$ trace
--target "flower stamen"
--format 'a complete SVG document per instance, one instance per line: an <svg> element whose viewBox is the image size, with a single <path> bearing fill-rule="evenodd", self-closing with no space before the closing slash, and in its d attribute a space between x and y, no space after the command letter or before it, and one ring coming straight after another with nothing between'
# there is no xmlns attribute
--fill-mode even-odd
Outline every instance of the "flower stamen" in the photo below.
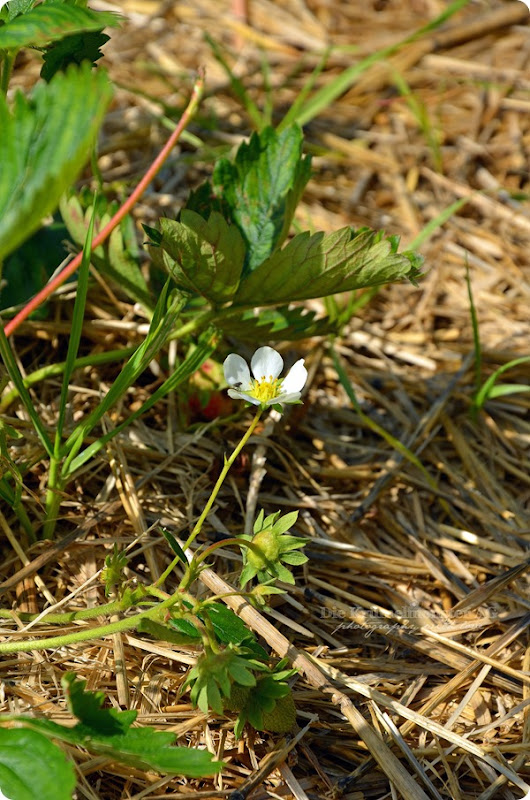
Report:
<svg viewBox="0 0 530 800"><path fill-rule="evenodd" d="M252 380L251 388L247 392L262 403L269 401L277 397L281 392L282 380L269 375L268 380L266 376L261 376L261 378Z"/></svg>

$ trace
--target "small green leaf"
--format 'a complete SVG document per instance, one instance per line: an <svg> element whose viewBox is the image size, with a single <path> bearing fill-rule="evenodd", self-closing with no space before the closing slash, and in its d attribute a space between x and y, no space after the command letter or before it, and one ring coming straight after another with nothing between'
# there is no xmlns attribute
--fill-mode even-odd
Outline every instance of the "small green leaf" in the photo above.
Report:
<svg viewBox="0 0 530 800"><path fill-rule="evenodd" d="M248 247L245 263L245 272L251 272L274 252L287 236L296 206L310 176L310 158L302 156L302 130L295 125L278 132L271 127L266 127L259 133L254 133L248 143L243 143L237 151L234 163L226 159L220 159L215 166L212 181L213 191L229 208L232 219L237 225Z"/></svg>
<svg viewBox="0 0 530 800"><path fill-rule="evenodd" d="M184 565L188 565L188 560L186 555L183 549L178 542L174 536L165 528L160 526L158 529L162 534L168 543L174 553L178 556L180 560Z"/></svg>
<svg viewBox="0 0 530 800"><path fill-rule="evenodd" d="M237 684L244 686L253 686L256 684L256 680L252 673L240 663L236 662L231 664L229 668L230 675Z"/></svg>
<svg viewBox="0 0 530 800"><path fill-rule="evenodd" d="M124 582L124 578L123 571L127 565L128 559L125 553L118 551L118 547L115 542L112 554L108 555L105 559L105 567L102 571L101 575L101 579L105 586L105 596L108 597L112 591L117 589L119 593Z"/></svg>
<svg viewBox="0 0 530 800"><path fill-rule="evenodd" d="M488 399L510 395L518 393L525 393L530 392L530 386L518 384L499 384L491 389L488 394Z"/></svg>
<svg viewBox="0 0 530 800"><path fill-rule="evenodd" d="M58 73L49 84L39 83L29 100L20 93L14 97L13 112L10 111L4 98L0 95L0 165L0 261L33 233L38 228L43 217L54 211L61 195L73 182L87 159L112 93L111 85L103 71L92 72L90 64L84 64L79 68L70 65L66 73Z"/></svg>
<svg viewBox="0 0 530 800"><path fill-rule="evenodd" d="M154 262L168 271L179 287L199 293L215 304L221 304L232 298L238 287L245 254L245 245L236 225L229 225L218 212L212 212L207 222L196 212L184 209L181 214L181 222L164 218L160 220L162 239L159 246L150 248Z"/></svg>
<svg viewBox="0 0 530 800"><path fill-rule="evenodd" d="M49 2L41 4L18 16L0 28L0 49L8 50L26 47L43 47L51 42L60 40L69 34L100 30L108 26L119 26L121 17L113 12L99 12L89 9L58 2Z"/></svg>
<svg viewBox="0 0 530 800"><path fill-rule="evenodd" d="M524 384L502 384L496 387L495 385L500 376L510 369L524 363L530 362L530 356L523 356L512 360L503 365L492 374L488 378L476 393L473 403L476 409L480 409L488 399L509 394L520 392L526 392L530 390L528 386Z"/></svg>
<svg viewBox="0 0 530 800"><path fill-rule="evenodd" d="M103 54L100 48L111 38L100 31L89 31L91 32L76 33L66 37L47 48L44 54L44 61L40 76L48 83L58 71L65 71L69 64L80 64L87 59L95 67L95 62L101 58Z"/></svg>
<svg viewBox="0 0 530 800"><path fill-rule="evenodd" d="M276 252L243 281L234 299L234 305L260 305L277 304L319 297L399 280L404 278L415 279L418 275L415 257L408 253L398 254L393 252L394 243L373 231L364 230L356 233L347 227L329 234L321 232L312 235L308 232L297 235L281 251Z"/></svg>
<svg viewBox="0 0 530 800"><path fill-rule="evenodd" d="M233 611L223 604L219 603L209 603L206 607L203 613L207 614L213 626L219 641L226 644L230 643L238 645L251 639L255 639L254 635L240 618Z"/></svg>
<svg viewBox="0 0 530 800"><path fill-rule="evenodd" d="M294 552L287 552L282 555L282 561L287 564L292 565L290 566L300 565L308 561L308 557L302 553L296 551Z"/></svg>
<svg viewBox="0 0 530 800"><path fill-rule="evenodd" d="M134 720L137 712L118 712L111 708L101 708L104 701L104 692L85 691L86 681L78 679L75 673L66 673L61 682L66 695L67 705L71 713L80 720L80 722L94 731L105 735L109 735L124 732Z"/></svg>
<svg viewBox="0 0 530 800"><path fill-rule="evenodd" d="M275 534L283 534L290 530L296 522L298 517L298 511L294 511L288 513L281 517L274 523L273 527Z"/></svg>
<svg viewBox="0 0 530 800"><path fill-rule="evenodd" d="M192 645L196 644L199 637L198 632L190 625L193 630L193 634L180 633L173 629L175 625L170 628L147 618L142 618L137 625L137 631L141 633L146 633L158 640L167 642L178 645ZM184 619L179 622L186 622ZM176 622L173 619L171 623Z"/></svg>
<svg viewBox="0 0 530 800"><path fill-rule="evenodd" d="M0 728L0 795L11 800L71 800L76 781L74 765L68 761L63 751L41 733L27 729L8 729Z"/></svg>

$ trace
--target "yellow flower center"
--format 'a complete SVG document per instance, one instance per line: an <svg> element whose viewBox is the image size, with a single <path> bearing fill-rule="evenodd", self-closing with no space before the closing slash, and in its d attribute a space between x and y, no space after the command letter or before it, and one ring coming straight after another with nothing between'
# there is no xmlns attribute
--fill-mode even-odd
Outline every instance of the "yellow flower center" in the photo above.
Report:
<svg viewBox="0 0 530 800"><path fill-rule="evenodd" d="M280 394L282 381L281 379L274 379L271 374L267 380L266 376L262 376L259 380L253 380L251 388L248 391L248 393L263 403L275 398Z"/></svg>

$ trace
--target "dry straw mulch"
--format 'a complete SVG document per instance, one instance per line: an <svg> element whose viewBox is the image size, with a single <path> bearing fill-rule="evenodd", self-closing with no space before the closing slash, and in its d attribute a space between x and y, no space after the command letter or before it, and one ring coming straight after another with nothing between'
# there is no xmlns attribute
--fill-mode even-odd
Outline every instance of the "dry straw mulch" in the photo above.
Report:
<svg viewBox="0 0 530 800"><path fill-rule="evenodd" d="M297 533L309 537L309 562L297 577L297 585L263 617L234 599L233 605L281 656L286 652L301 670L294 686L299 726L291 738L250 732L235 742L232 716L207 718L178 693L194 653L132 634L2 661L2 711L36 710L58 721L68 719L59 687L61 674L72 669L110 697L111 704L138 709L140 722L179 733L182 743L206 747L228 763L216 781L161 777L72 750L79 774L79 799L224 797L283 798L520 799L530 791L530 670L528 548L530 539L529 394L514 394L489 402L476 425L469 419L474 383L473 341L465 274L468 265L479 322L485 373L529 352L530 146L530 42L527 10L522 2L477 1L462 8L442 29L426 34L364 73L306 127L307 146L314 154L315 173L297 217L301 226L327 230L365 224L399 234L406 245L457 198L468 201L422 245L427 272L419 288L401 285L383 290L355 317L335 347L365 416L358 416L339 382L325 341L306 341L283 348L287 360L305 355L311 376L304 406L264 425L223 490L205 532L242 532L257 507L300 511ZM106 123L99 164L106 180L133 185L167 135L161 112L177 114L185 101L196 67L206 65L208 96L191 130L208 143L208 152L184 144L137 209L137 219L150 223L177 210L189 188L211 168L210 156L247 136L251 125L204 37L205 31L228 48L226 58L258 104L266 102L260 63L265 56L277 120L290 106L328 45L334 46L316 85L323 86L356 61L405 37L439 15L448 5L438 0L347 2L336 0L249 0L247 10L229 2L129 0L118 5L130 18L106 48L109 71L121 87ZM175 399L170 398L91 465L65 497L58 541L15 551L3 540L2 607L35 612L62 602L64 610L102 602L98 571L115 541L130 555L129 576L143 582L157 576L171 559L153 524L160 521L177 534L188 529L209 494L224 452L244 432L247 416L182 431ZM119 295L103 285L91 298L84 347L94 352L138 342L143 322ZM48 321L27 323L14 341L26 371L63 358L71 304L66 291ZM86 410L114 375L107 369L88 369L76 376L74 413ZM237 576L238 560L228 551L216 558L201 590L218 591ZM47 425L53 427L59 385L52 379L33 391ZM39 462L27 482L27 512L39 517L46 467ZM37 448L21 408L13 403L5 412L10 422L27 431L24 458ZM16 619L1 628L6 637L52 634L44 619L28 633ZM417 458L414 463L374 430L367 418L406 445ZM528 363L504 375L511 383L529 384ZM162 376L152 374L129 400L139 403ZM2 525L14 546L20 535L8 508ZM16 77L22 84L32 65L25 64Z"/></svg>

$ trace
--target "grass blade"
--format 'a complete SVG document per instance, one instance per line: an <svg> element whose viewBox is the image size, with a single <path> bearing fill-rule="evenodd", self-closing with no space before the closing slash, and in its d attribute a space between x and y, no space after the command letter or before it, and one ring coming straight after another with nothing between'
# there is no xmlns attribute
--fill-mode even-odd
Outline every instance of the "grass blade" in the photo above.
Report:
<svg viewBox="0 0 530 800"><path fill-rule="evenodd" d="M51 441L45 428L35 408L28 390L25 385L12 350L6 337L2 326L0 326L0 355L2 359L10 378L17 390L20 398L26 410L36 432L46 452L51 459L54 451Z"/></svg>
<svg viewBox="0 0 530 800"><path fill-rule="evenodd" d="M443 13L411 35L397 43L383 48L348 68L335 79L318 91L299 112L295 122L302 126L308 123L325 109L338 97L350 88L362 73L374 64L383 60L396 53L404 46L414 41L429 32L436 29L461 8L468 4L469 0L454 0Z"/></svg>
<svg viewBox="0 0 530 800"><path fill-rule="evenodd" d="M94 226L96 202L90 221L83 250L83 256L78 275L78 281L73 312L71 333L69 339L61 392L55 440L55 452L59 456L60 447L64 425L68 398L70 380L75 368L75 363L81 338L88 287L89 271L91 255L91 249Z"/></svg>
<svg viewBox="0 0 530 800"><path fill-rule="evenodd" d="M214 332L210 331L202 335L199 343L174 372L170 376L149 398L145 403L120 424L91 444L70 462L64 472L69 477L100 450L109 441L135 420L144 414L156 403L194 373L215 350L217 337Z"/></svg>

